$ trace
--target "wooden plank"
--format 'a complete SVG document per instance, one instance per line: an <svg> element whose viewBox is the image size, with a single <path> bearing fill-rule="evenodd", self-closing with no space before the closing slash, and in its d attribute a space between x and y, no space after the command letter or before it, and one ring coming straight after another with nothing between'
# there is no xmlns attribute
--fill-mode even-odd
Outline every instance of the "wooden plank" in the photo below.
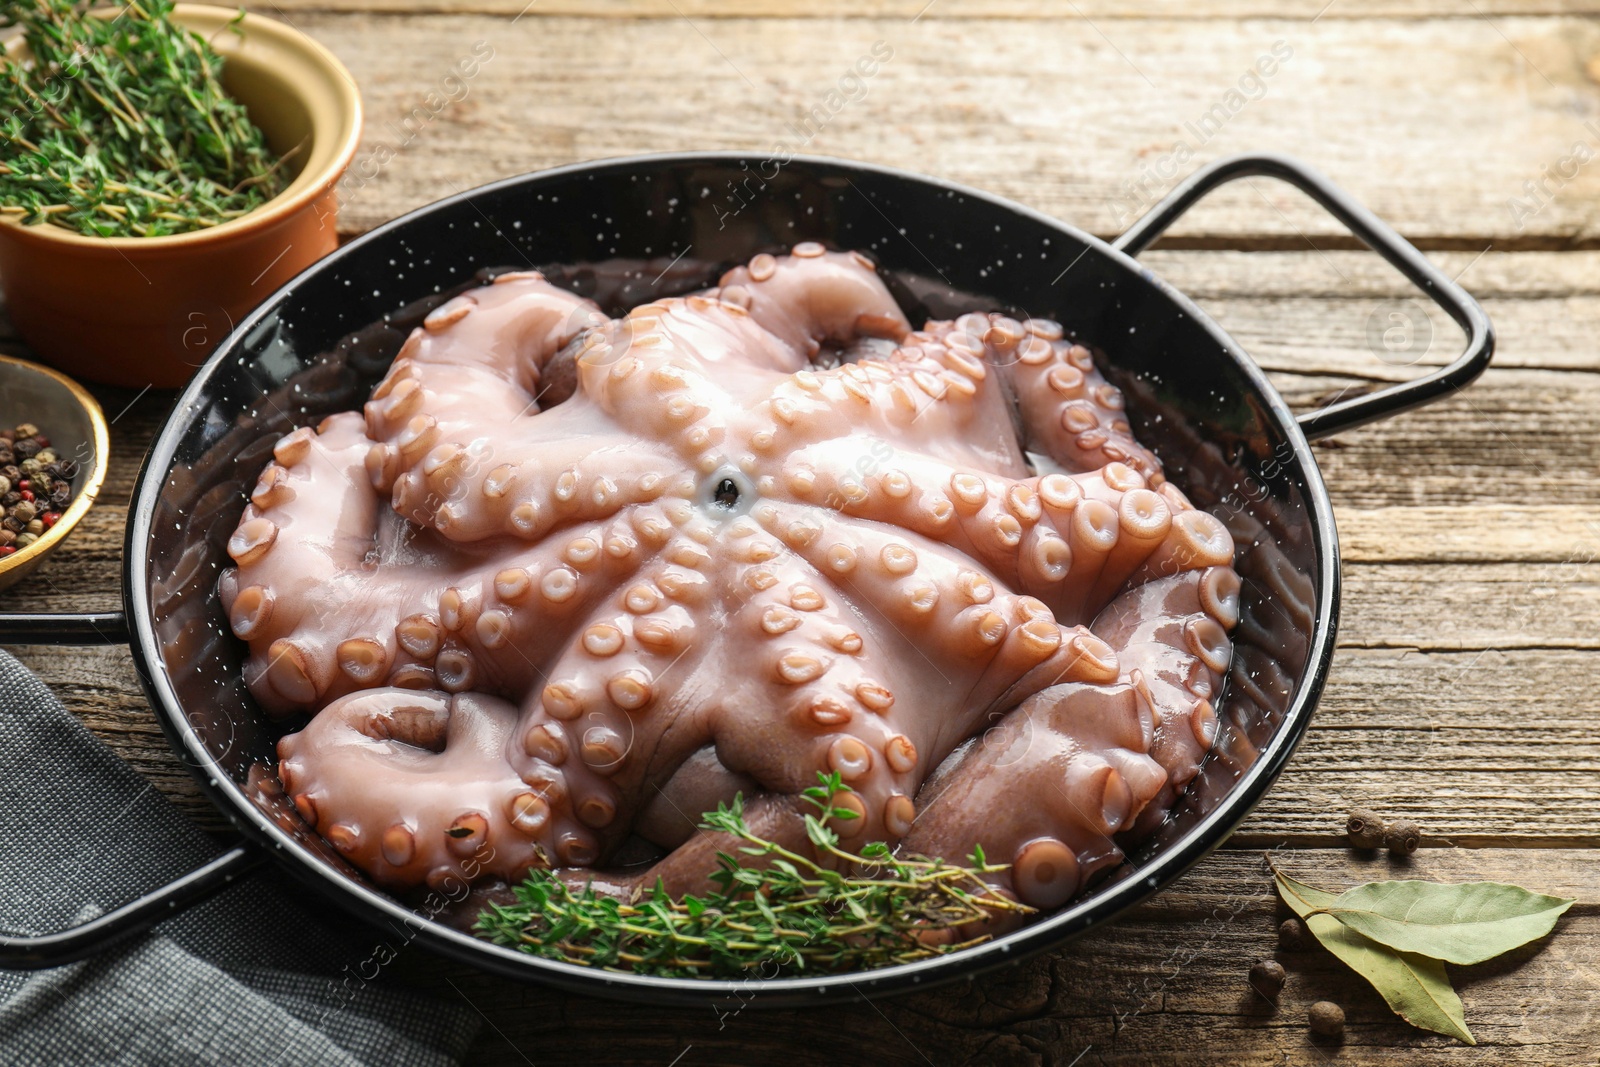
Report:
<svg viewBox="0 0 1600 1067"><path fill-rule="evenodd" d="M1514 560L1549 564L1544 573L1546 580L1566 581L1562 566L1590 563L1600 556L1600 522L1590 507L1560 505L1546 506L1502 505L1491 509L1439 506L1342 509L1335 513L1342 548L1348 560L1406 562L1426 559L1434 562Z"/></svg>
<svg viewBox="0 0 1600 1067"><path fill-rule="evenodd" d="M1065 10L1052 0L845 0L539 0L531 5L521 0L427 0L413 5L397 0L280 0L247 6L252 10L281 17L308 12L352 12L406 14L483 14L535 18L570 16L633 20L689 18L699 20L759 18L800 19L971 20L1065 18L1104 20L1204 20L1254 18L1306 21L1373 19L1455 18L1464 19L1596 14L1600 9L1592 0L1483 0L1468 7L1437 0L1299 0L1273 4L1267 0L1204 0L1195 4L1174 0L1084 0Z"/></svg>
<svg viewBox="0 0 1600 1067"><path fill-rule="evenodd" d="M1525 649L1600 649L1600 564L1579 559L1539 563L1386 564L1352 563L1346 555L1339 643L1341 648L1390 648L1448 652ZM1599 539L1593 550L1600 555Z"/></svg>
<svg viewBox="0 0 1600 1067"><path fill-rule="evenodd" d="M396 969L454 1000L465 999L488 1019L470 1060L487 1065L702 1065L780 1062L804 1048L804 1063L1040 1065L1172 1064L1260 1065L1321 1062L1450 1065L1568 1063L1591 1047L1599 1000L1600 866L1565 851L1425 849L1404 866L1333 850L1279 852L1274 861L1313 884L1338 889L1367 880L1409 876L1448 881L1500 879L1581 900L1546 941L1477 968L1450 968L1479 1047L1418 1031L1397 1020L1363 981L1322 949L1292 952L1277 949L1276 925L1288 913L1277 903L1260 852L1218 852L1149 903L1061 950L1013 968L924 993L810 1010L763 1010L759 993L686 1011L630 1006L507 983L414 952L402 954ZM1329 998L1345 1007L1347 1024L1343 1043L1324 1043L1309 1036L1304 1017L1311 1002ZM1246 970L1253 961L1277 956L1290 974L1276 1008L1249 987Z"/></svg>
<svg viewBox="0 0 1600 1067"><path fill-rule="evenodd" d="M1371 251L1309 251L1274 253L1220 250L1169 250L1158 248L1143 253L1139 259L1195 299L1268 300L1303 297L1325 299L1417 297L1415 287ZM1600 253L1579 251L1532 255L1484 247L1471 251L1430 253L1430 260L1481 300L1505 299L1529 301L1600 294Z"/></svg>
<svg viewBox="0 0 1600 1067"><path fill-rule="evenodd" d="M1338 252L1295 258L1294 269L1283 273L1285 254L1156 250L1142 257L1154 270L1193 299L1263 367L1291 374L1336 376L1373 382L1402 381L1457 358L1464 346L1464 334L1448 316L1372 253ZM1600 355L1592 341L1600 324L1600 294L1595 285L1593 253L1541 256L1434 252L1433 257L1447 274L1462 273L1461 283L1480 301L1495 327L1497 342L1495 368L1600 371ZM1570 270L1571 277L1542 276L1514 289L1505 286L1504 270L1511 264ZM1275 268L1287 277L1271 277Z"/></svg>
<svg viewBox="0 0 1600 1067"><path fill-rule="evenodd" d="M1504 504L1518 508L1571 506L1592 508L1600 492L1600 484L1589 478L1600 442L1591 406L1600 399L1600 378L1589 374L1491 369L1467 391L1411 412L1315 444L1314 453L1338 508L1381 508L1399 505L1446 507ZM1303 409L1354 392L1371 383L1325 376L1302 376L1279 372L1269 375L1293 406ZM1453 521L1486 528L1497 520L1493 513L1470 511ZM1570 547L1547 547L1565 559Z"/></svg>
<svg viewBox="0 0 1600 1067"><path fill-rule="evenodd" d="M1457 652L1427 652L1401 648L1340 648L1310 731L1279 783L1241 831L1243 844L1288 841L1327 844L1341 831L1344 814L1357 803L1417 819L1428 834L1463 844L1498 842L1600 844L1600 748L1593 727L1600 700L1586 684L1593 676L1593 652L1556 648L1485 649Z"/></svg>
<svg viewBox="0 0 1600 1067"><path fill-rule="evenodd" d="M504 15L382 15L280 10L341 55L363 88L369 119L361 160L380 172L351 193L340 225L354 233L451 192L497 178L582 159L661 150L742 149L760 158L793 137L787 126L826 96L877 40L895 51L857 100L841 108L805 150L912 167L1005 195L1103 234L1117 233L1155 196L1207 158L1265 148L1305 155L1416 241L1443 248L1562 249L1600 244L1587 206L1600 194L1600 166L1584 164L1520 216L1510 204L1582 141L1600 142L1582 123L1597 91L1584 66L1598 43L1594 24L1574 17L1312 20L1151 19L1111 24L1060 17L998 23L908 18L778 19L511 17L521 0ZM1286 188L1255 180L1203 206L1173 234L1191 243L1295 248L1336 246L1338 229ZM495 52L474 78L454 91L459 102L428 108L425 101L480 40ZM1224 98L1278 40L1293 54L1253 98ZM399 124L420 105L429 118L406 131Z"/></svg>

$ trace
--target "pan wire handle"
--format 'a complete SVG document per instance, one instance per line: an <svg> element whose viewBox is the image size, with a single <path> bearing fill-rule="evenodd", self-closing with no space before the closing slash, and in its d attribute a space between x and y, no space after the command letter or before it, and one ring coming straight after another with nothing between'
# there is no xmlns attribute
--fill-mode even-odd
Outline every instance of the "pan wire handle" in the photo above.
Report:
<svg viewBox="0 0 1600 1067"><path fill-rule="evenodd" d="M1299 416L1299 423L1307 438L1317 439L1386 418L1462 390L1485 371L1495 346L1492 324L1479 304L1402 236L1313 167L1292 157L1273 154L1249 154L1219 159L1191 175L1112 243L1115 249L1136 257L1207 193L1228 182L1253 176L1273 177L1300 189L1347 227L1349 231L1394 266L1458 324L1468 338L1463 352L1454 360L1416 378L1318 408Z"/></svg>
<svg viewBox="0 0 1600 1067"><path fill-rule="evenodd" d="M0 935L0 969L33 970L61 966L93 956L210 897L265 861L265 855L255 846L238 846L170 883L124 905L71 928L39 935Z"/></svg>
<svg viewBox="0 0 1600 1067"><path fill-rule="evenodd" d="M0 612L0 645L36 644L41 645L106 645L125 644L130 636L126 618L123 612L70 613Z"/></svg>

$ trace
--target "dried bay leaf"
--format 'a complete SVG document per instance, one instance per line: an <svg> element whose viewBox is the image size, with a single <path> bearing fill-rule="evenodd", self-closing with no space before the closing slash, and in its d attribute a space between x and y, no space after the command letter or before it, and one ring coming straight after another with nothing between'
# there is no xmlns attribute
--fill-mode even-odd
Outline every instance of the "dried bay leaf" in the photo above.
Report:
<svg viewBox="0 0 1600 1067"><path fill-rule="evenodd" d="M1463 1007L1450 982L1442 962L1414 953L1396 951L1350 928L1326 911L1341 895L1311 887L1275 869L1274 873L1281 898L1298 914L1321 944L1364 978L1378 991L1392 1011L1412 1025L1477 1044L1465 1022Z"/></svg>
<svg viewBox="0 0 1600 1067"><path fill-rule="evenodd" d="M1311 912L1327 910L1338 898L1339 894L1316 888L1299 881L1273 867L1273 873L1283 900L1304 920Z"/></svg>
<svg viewBox="0 0 1600 1067"><path fill-rule="evenodd" d="M1445 884L1407 880L1366 883L1342 893L1325 909L1346 926L1397 951L1417 953L1456 964L1481 963L1548 934L1559 917L1572 906L1574 900L1538 894L1514 885L1491 882Z"/></svg>
<svg viewBox="0 0 1600 1067"><path fill-rule="evenodd" d="M1470 1045L1477 1044L1465 1022L1463 1005L1452 986L1441 961L1417 954L1396 951L1365 937L1326 914L1309 916L1307 926L1322 944L1369 981L1395 1013L1412 1025L1456 1038Z"/></svg>

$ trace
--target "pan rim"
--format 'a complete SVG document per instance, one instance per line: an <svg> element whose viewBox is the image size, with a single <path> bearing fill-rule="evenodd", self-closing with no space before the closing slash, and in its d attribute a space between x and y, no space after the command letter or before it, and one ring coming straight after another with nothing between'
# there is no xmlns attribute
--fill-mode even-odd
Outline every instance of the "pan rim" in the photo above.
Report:
<svg viewBox="0 0 1600 1067"><path fill-rule="evenodd" d="M1269 743L1214 810L1132 876L1109 884L1057 913L988 943L945 956L849 975L739 980L666 978L596 970L517 952L434 922L387 896L338 873L265 815L200 742L170 681L154 630L147 574L154 502L174 465L177 445L211 376L237 352L243 339L315 273L334 268L357 250L385 240L414 221L485 195L543 181L642 167L720 165L760 161L761 153L729 151L652 153L592 160L505 178L423 205L364 234L307 268L266 299L225 338L181 393L147 454L131 498L125 545L124 599L132 650L142 684L167 736L209 799L234 825L297 876L370 925L396 920L429 949L493 973L617 999L689 1007L731 997L765 1007L788 1007L926 988L1022 961L1103 924L1167 886L1222 844L1273 785L1305 733L1323 691L1335 646L1340 596L1340 555L1331 502L1310 445L1285 401L1245 350L1189 298L1137 260L1077 227L994 194L898 168L825 156L795 155L784 165L831 168L919 185L979 200L1077 240L1165 297L1203 328L1246 377L1295 454L1288 468L1302 483L1317 564L1317 603L1305 674Z"/></svg>

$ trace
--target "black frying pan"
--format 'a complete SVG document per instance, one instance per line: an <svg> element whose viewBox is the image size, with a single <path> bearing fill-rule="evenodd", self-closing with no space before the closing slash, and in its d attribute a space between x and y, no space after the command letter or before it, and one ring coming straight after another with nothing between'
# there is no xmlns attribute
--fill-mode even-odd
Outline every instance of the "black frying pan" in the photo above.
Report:
<svg viewBox="0 0 1600 1067"><path fill-rule="evenodd" d="M874 254L913 322L992 307L1061 320L1125 391L1136 434L1159 453L1172 480L1235 532L1244 606L1214 751L1171 819L1114 877L1074 904L1009 936L952 955L842 978L817 976L760 982L759 1004L788 1005L908 989L1018 961L1105 921L1169 883L1220 843L1262 797L1303 735L1328 673L1338 611L1340 558L1330 503L1307 441L1371 422L1464 388L1488 365L1494 341L1482 308L1391 229L1303 164L1278 156L1230 158L1202 169L1112 244L1025 208L969 189L887 168L816 158L779 161L727 154L640 157L577 165L503 181L427 206L356 240L285 285L232 333L193 379L149 452L129 510L122 613L0 616L0 642L127 643L171 745L244 842L182 879L74 929L32 938L0 938L0 967L40 968L82 959L205 897L270 857L331 903L377 926L410 925L422 945L490 971L581 991L657 1002L696 1003L752 989L750 983L616 975L523 955L447 928L372 887L308 830L274 785L276 728L254 707L239 678L245 647L228 633L214 590L226 543L274 441L292 428L359 405L424 314L487 268L540 266L556 281L615 306L709 285L725 267L806 239ZM1306 192L1438 303L1467 333L1466 351L1452 363L1407 383L1347 398L1296 419L1253 361L1196 306L1133 259L1207 191L1247 174L1281 178Z"/></svg>

